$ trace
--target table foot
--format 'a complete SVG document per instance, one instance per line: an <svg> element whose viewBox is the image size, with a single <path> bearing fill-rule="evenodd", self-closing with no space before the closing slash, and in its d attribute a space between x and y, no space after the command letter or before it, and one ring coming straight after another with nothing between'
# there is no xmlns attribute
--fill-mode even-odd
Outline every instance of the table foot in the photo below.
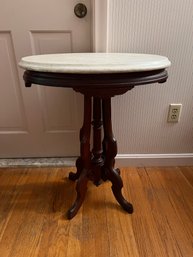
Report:
<svg viewBox="0 0 193 257"><path fill-rule="evenodd" d="M112 183L112 190L115 197L118 202L126 212L131 213L129 214L133 213L133 208L132 204L127 201L123 196L121 191L123 187L123 183L121 178L118 172L120 170L114 169L110 169L107 174L108 174L108 178Z"/></svg>
<svg viewBox="0 0 193 257"><path fill-rule="evenodd" d="M71 208L69 209L67 213L67 217L68 219L72 219L77 213L81 206L84 200L86 193L87 189L87 185L88 181L87 174L88 173L87 170L83 170L77 182L76 187L77 196L75 201Z"/></svg>

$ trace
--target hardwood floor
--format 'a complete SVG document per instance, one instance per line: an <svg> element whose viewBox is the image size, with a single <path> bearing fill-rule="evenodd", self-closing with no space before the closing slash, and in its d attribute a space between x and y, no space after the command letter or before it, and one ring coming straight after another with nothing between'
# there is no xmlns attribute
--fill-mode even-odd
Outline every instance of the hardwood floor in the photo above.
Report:
<svg viewBox="0 0 193 257"><path fill-rule="evenodd" d="M125 257L193 257L193 167L177 167L157 168L130 168L120 169L124 184L124 196L134 204L134 213L130 215L124 212L115 200L111 191L111 183L107 182L97 187L90 183L85 201L77 216L70 221L66 219L64 214L71 205L75 197L75 184L67 179L68 172L75 169L63 168L0 169L0 256L5 257Z"/></svg>

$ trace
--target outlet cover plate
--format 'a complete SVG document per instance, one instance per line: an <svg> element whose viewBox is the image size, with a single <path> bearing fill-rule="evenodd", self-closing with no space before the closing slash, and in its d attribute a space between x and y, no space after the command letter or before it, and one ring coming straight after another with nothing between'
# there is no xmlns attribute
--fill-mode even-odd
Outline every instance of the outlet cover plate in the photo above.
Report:
<svg viewBox="0 0 193 257"><path fill-rule="evenodd" d="M170 122L179 122L181 113L182 105L183 104L170 104L169 106L168 117L167 121Z"/></svg>

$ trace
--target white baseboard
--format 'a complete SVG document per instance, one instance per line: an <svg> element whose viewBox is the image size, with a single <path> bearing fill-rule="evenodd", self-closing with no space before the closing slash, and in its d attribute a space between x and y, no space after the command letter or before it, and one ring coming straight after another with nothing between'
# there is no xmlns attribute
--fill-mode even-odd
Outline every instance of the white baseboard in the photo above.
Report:
<svg viewBox="0 0 193 257"><path fill-rule="evenodd" d="M193 166L193 153L183 153L179 154L119 154L116 156L116 160L115 167L129 167L133 166L137 167L148 166ZM56 167L75 166L75 164L77 157L73 157L69 158L31 158L17 159L0 159L0 168L7 167Z"/></svg>
<svg viewBox="0 0 193 257"><path fill-rule="evenodd" d="M116 159L116 166L122 167L137 166L139 167L144 166L186 166L193 165L193 153L181 153L179 154L117 154Z"/></svg>

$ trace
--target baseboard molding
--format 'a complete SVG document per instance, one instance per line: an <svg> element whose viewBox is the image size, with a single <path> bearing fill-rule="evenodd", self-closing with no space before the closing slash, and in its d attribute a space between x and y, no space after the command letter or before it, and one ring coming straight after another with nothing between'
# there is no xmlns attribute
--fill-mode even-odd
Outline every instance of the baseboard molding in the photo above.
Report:
<svg viewBox="0 0 193 257"><path fill-rule="evenodd" d="M193 165L193 153L181 153L179 154L118 154L116 157L116 166L122 167L137 166L139 167L144 166L186 166Z"/></svg>
<svg viewBox="0 0 193 257"><path fill-rule="evenodd" d="M116 157L116 167L129 167L133 166L137 167L148 166L188 166L193 165L193 153L183 153L179 154L118 154ZM75 166L75 164L77 157L73 157L69 158L40 158L8 159L0 159L0 168L11 167L64 167Z"/></svg>

